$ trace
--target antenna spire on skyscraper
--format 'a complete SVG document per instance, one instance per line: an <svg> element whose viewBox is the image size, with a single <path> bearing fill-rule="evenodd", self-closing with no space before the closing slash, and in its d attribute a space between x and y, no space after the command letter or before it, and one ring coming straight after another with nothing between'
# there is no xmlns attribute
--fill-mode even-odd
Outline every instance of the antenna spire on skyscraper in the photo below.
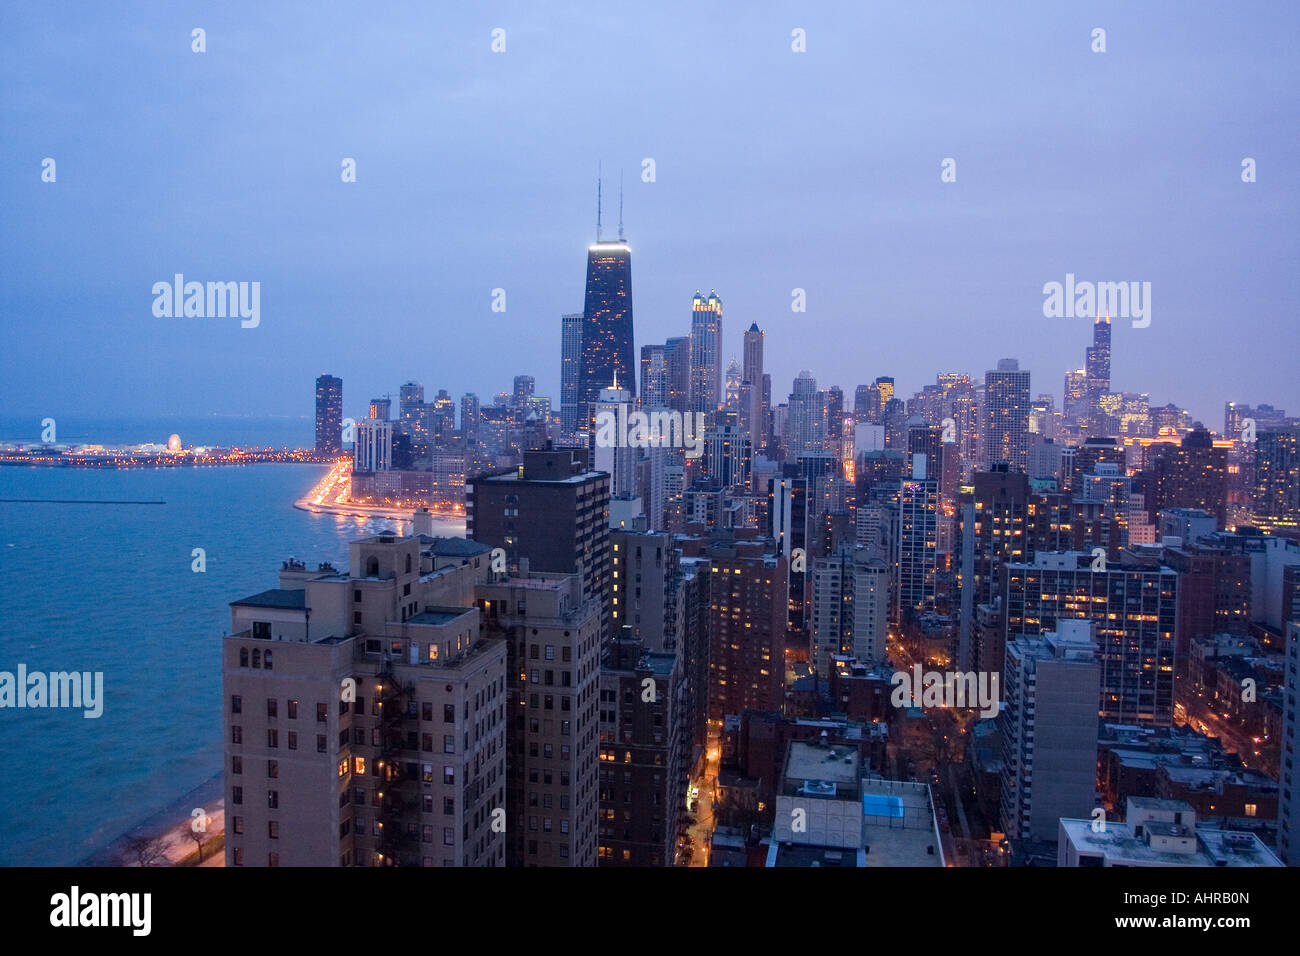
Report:
<svg viewBox="0 0 1300 956"><path fill-rule="evenodd" d="M623 209L623 172L620 168L620 182L619 205L619 227L618 237L620 242L624 242Z"/></svg>
<svg viewBox="0 0 1300 956"><path fill-rule="evenodd" d="M602 204L601 187L601 164L598 160L598 206L596 230L596 241L601 242L601 208Z"/></svg>

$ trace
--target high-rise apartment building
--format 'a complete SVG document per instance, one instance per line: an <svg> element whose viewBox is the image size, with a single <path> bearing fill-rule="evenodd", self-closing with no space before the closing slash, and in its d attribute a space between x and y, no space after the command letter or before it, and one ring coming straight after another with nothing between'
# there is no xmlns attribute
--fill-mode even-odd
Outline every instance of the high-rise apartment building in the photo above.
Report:
<svg viewBox="0 0 1300 956"><path fill-rule="evenodd" d="M393 423L374 419L368 419L355 423L356 441L354 447L354 470L367 472L386 471L392 469L392 453Z"/></svg>
<svg viewBox="0 0 1300 956"><path fill-rule="evenodd" d="M913 478L902 479L899 486L896 539L898 550L896 585L898 620L903 620L910 613L919 613L934 609L938 552L938 481L925 476L924 466L913 467Z"/></svg>
<svg viewBox="0 0 1300 956"><path fill-rule="evenodd" d="M717 542L702 554L709 560L708 611L710 646L709 663L709 720L720 722L725 715L738 715L747 709L780 710L783 704L784 655L786 620L786 559L773 551L770 540Z"/></svg>
<svg viewBox="0 0 1300 956"><path fill-rule="evenodd" d="M323 564L313 571L292 560L283 563L278 587L231 603L231 632L222 642L225 752L226 866L498 866L506 864L504 840L494 822L505 807L506 647L481 633L473 590L488 574L487 550L470 541L379 535L352 543L347 572Z"/></svg>
<svg viewBox="0 0 1300 956"><path fill-rule="evenodd" d="M1269 429L1257 432L1255 454L1255 482L1253 510L1257 523L1271 529L1300 529L1300 427Z"/></svg>
<svg viewBox="0 0 1300 956"><path fill-rule="evenodd" d="M503 548L509 569L579 575L584 599L600 602L603 638L610 639L611 579L609 540L610 475L590 468L587 449L561 448L524 451L522 466L503 474L479 476L466 482L467 536L492 548Z"/></svg>
<svg viewBox="0 0 1300 956"><path fill-rule="evenodd" d="M332 375L324 374L316 378L315 417L315 454L319 457L333 457L340 453L342 445L342 380Z"/></svg>
<svg viewBox="0 0 1300 956"><path fill-rule="evenodd" d="M506 866L587 867L597 863L599 721L597 704L602 647L600 600L586 596L578 575L528 572L480 585L476 592L483 617L485 632L503 638L507 650L506 703L508 714Z"/></svg>
<svg viewBox="0 0 1300 956"><path fill-rule="evenodd" d="M1003 598L1007 641L1024 634L1033 636L1057 629L1061 620L1085 619L1093 622L1101 673L1100 716L1109 722L1169 726L1173 721L1175 649L1178 573L1156 561L1140 560L1127 554L1115 563L1090 553L1068 552L1038 552L1032 561L1007 564Z"/></svg>
<svg viewBox="0 0 1300 956"><path fill-rule="evenodd" d="M1228 490L1228 472L1227 449L1216 446L1209 432L1203 429L1195 429L1185 436L1180 445L1164 444L1157 446L1149 469L1150 475L1146 505L1153 524L1161 510L1172 508L1200 508L1213 514L1220 529L1225 528Z"/></svg>
<svg viewBox="0 0 1300 956"><path fill-rule="evenodd" d="M1067 620L1057 624L1057 631L1034 637L1021 636L1008 643L1001 692L1003 708L999 715L1002 764L1001 813L1004 830L1011 839L1054 841L1061 817L1089 817L1095 805L1097 762L1097 723L1100 677L1091 622Z"/></svg>
<svg viewBox="0 0 1300 956"><path fill-rule="evenodd" d="M817 390L817 382L810 371L802 370L794 380L788 403L786 448L788 461L793 461L801 456L824 450L826 435L826 408L823 394Z"/></svg>
<svg viewBox="0 0 1300 956"><path fill-rule="evenodd" d="M600 739L599 866L667 867L676 863L677 841L685 813L687 768L690 752L690 727L687 721L688 687L681 654L650 652L637 640L627 635L614 642L608 659L600 671Z"/></svg>
<svg viewBox="0 0 1300 956"><path fill-rule="evenodd" d="M668 408L684 413L693 409L691 398L692 379L691 366L692 349L691 336L667 338L664 347L664 358L667 378L666 391Z"/></svg>
<svg viewBox="0 0 1300 956"><path fill-rule="evenodd" d="M1022 470L1026 469L1029 444L1030 384L1030 371L1020 369L1017 359L1000 359L995 370L987 371L985 375L984 419L984 456L987 463L1006 461L1014 468Z"/></svg>
<svg viewBox="0 0 1300 956"><path fill-rule="evenodd" d="M665 346L661 344L648 344L641 348L640 407L647 409L668 407L668 370L666 362Z"/></svg>

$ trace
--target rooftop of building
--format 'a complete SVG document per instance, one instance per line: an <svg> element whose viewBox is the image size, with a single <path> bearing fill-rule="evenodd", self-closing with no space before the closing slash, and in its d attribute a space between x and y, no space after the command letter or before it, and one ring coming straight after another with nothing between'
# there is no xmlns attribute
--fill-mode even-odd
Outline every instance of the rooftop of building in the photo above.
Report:
<svg viewBox="0 0 1300 956"><path fill-rule="evenodd" d="M241 600L230 602L231 606L246 606L285 609L296 609L300 610L305 608L305 591L300 589L289 589L273 588Z"/></svg>
<svg viewBox="0 0 1300 956"><path fill-rule="evenodd" d="M1063 819L1059 822L1064 835L1082 855L1103 856L1112 861L1131 865L1152 866L1198 866L1203 867L1282 866L1278 860L1254 834L1202 826L1177 828L1180 832L1172 832L1172 828L1148 825L1146 831L1168 836L1194 836L1196 843L1193 852L1178 852L1151 847L1145 836L1135 836L1135 828L1128 823L1108 822L1100 832L1094 829L1094 821L1090 819ZM1187 808L1182 801L1171 801Z"/></svg>
<svg viewBox="0 0 1300 956"><path fill-rule="evenodd" d="M1187 812L1192 809L1184 800L1141 796L1130 796L1127 801L1128 805L1131 809L1166 812Z"/></svg>
<svg viewBox="0 0 1300 956"><path fill-rule="evenodd" d="M807 741L792 741L789 746L783 776L783 788L790 792L791 788L798 789L807 782L828 783L836 784L837 792L841 787L856 792L859 776L860 757L856 751L846 746L835 747Z"/></svg>
<svg viewBox="0 0 1300 956"><path fill-rule="evenodd" d="M445 626L464 616L477 613L477 608L465 608L430 606L406 620L406 624L421 626L433 626L440 627Z"/></svg>
<svg viewBox="0 0 1300 956"><path fill-rule="evenodd" d="M861 783L866 847L865 866L944 866L929 786L923 783L866 777Z"/></svg>
<svg viewBox="0 0 1300 956"><path fill-rule="evenodd" d="M421 540L421 544L429 546L434 555L446 557L471 557L490 552L489 546L473 540L461 537L442 537L420 534L416 536Z"/></svg>
<svg viewBox="0 0 1300 956"><path fill-rule="evenodd" d="M863 856L860 850L834 848L786 843L774 843L769 851L769 865L776 867L823 867L854 868L858 867Z"/></svg>

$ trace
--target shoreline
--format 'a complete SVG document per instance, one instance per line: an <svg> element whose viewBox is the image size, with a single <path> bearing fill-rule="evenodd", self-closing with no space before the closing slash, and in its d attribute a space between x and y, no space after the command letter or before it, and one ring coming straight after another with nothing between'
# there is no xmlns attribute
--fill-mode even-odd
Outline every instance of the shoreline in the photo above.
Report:
<svg viewBox="0 0 1300 956"><path fill-rule="evenodd" d="M120 867L134 865L124 859L127 841L134 837L145 837L156 840L166 836L179 826L187 828L194 807L202 807L215 817L218 806L224 802L224 790L223 771L180 796L74 864L79 867ZM209 840L224 831L224 826L209 831Z"/></svg>
<svg viewBox="0 0 1300 956"><path fill-rule="evenodd" d="M406 522L411 521L415 508L396 508L380 506L334 503L315 503L306 498L300 498L292 504L294 508L312 513L329 514L355 517L384 518ZM434 519L450 521L465 522L465 515L430 513Z"/></svg>

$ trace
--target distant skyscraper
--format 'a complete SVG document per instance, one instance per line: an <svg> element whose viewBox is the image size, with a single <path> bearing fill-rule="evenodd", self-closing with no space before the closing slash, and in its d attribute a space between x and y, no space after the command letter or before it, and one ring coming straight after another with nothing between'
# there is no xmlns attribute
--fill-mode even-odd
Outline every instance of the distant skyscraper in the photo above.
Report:
<svg viewBox="0 0 1300 956"><path fill-rule="evenodd" d="M581 386L583 313L562 315L561 415L561 430L566 437L572 436L577 428L580 387Z"/></svg>
<svg viewBox="0 0 1300 956"><path fill-rule="evenodd" d="M924 476L922 469L923 452L913 457L918 460L913 469L913 478L902 480L899 491L897 527L894 537L898 544L897 586L899 621L905 620L908 613L934 610L935 603L938 542L938 481Z"/></svg>
<svg viewBox="0 0 1300 956"><path fill-rule="evenodd" d="M692 309L692 327L690 339L690 368L691 410L709 413L716 411L722 404L722 373L721 356L722 334L722 302L716 292L711 291L708 297L697 291L694 297Z"/></svg>
<svg viewBox="0 0 1300 956"><path fill-rule="evenodd" d="M316 379L316 402L315 447L316 454L323 457L338 455L341 450L342 428L342 379L324 373Z"/></svg>
<svg viewBox="0 0 1300 956"><path fill-rule="evenodd" d="M598 236L598 241L589 247L582 335L582 354L579 393L579 428L589 428L601 390L614 384L616 378L619 387L635 392L636 374L634 351L630 247L621 239L611 242L600 241Z"/></svg>
<svg viewBox="0 0 1300 956"><path fill-rule="evenodd" d="M1072 426L1086 425L1088 410L1087 375L1084 369L1066 372L1064 388L1063 415L1067 423Z"/></svg>
<svg viewBox="0 0 1300 956"><path fill-rule="evenodd" d="M1102 407L1102 398L1110 392L1111 382L1111 326L1108 313L1105 317L1098 316L1094 325L1093 346L1087 349L1085 367L1088 425L1090 433L1109 434L1110 422Z"/></svg>
<svg viewBox="0 0 1300 956"><path fill-rule="evenodd" d="M1293 427L1270 429L1256 433L1254 511L1258 523L1277 529L1300 527L1300 429Z"/></svg>
<svg viewBox="0 0 1300 956"><path fill-rule="evenodd" d="M750 434L752 448L755 454L760 454L766 443L766 413L762 385L764 374L764 334L754 322L743 335L743 355L742 378L746 386L746 406L742 415L742 424Z"/></svg>
<svg viewBox="0 0 1300 956"><path fill-rule="evenodd" d="M665 346L661 344L650 344L642 346L641 355L640 402L642 408L668 408L668 373L665 354Z"/></svg>
<svg viewBox="0 0 1300 956"><path fill-rule="evenodd" d="M467 441L477 441L480 412L480 403L478 397L475 393L467 393L461 398L460 426L463 438Z"/></svg>
<svg viewBox="0 0 1300 956"><path fill-rule="evenodd" d="M875 384L880 393L880 401L882 409L894 396L894 378L890 376L880 376L875 379Z"/></svg>
<svg viewBox="0 0 1300 956"><path fill-rule="evenodd" d="M817 388L817 382L810 371L802 369L794 381L789 398L787 452L788 460L794 460L803 455L822 450L826 430L824 398Z"/></svg>
<svg viewBox="0 0 1300 956"><path fill-rule="evenodd" d="M1008 461L1013 468L1026 469L1029 444L1030 384L1030 371L1020 369L1017 359L1000 359L996 369L985 373L985 459L990 463L1001 460Z"/></svg>
<svg viewBox="0 0 1300 956"><path fill-rule="evenodd" d="M360 472L387 471L391 469L393 424L391 422L371 419L356 423L356 440L354 448L354 470Z"/></svg>
<svg viewBox="0 0 1300 956"><path fill-rule="evenodd" d="M725 375L724 407L729 411L739 413L741 409L741 390L742 380L741 367L739 361L733 357L728 364Z"/></svg>
<svg viewBox="0 0 1300 956"><path fill-rule="evenodd" d="M526 406L529 399L533 396L535 388L535 380L533 376L527 375L516 375L513 381L513 392L512 401L513 407L522 408Z"/></svg>
<svg viewBox="0 0 1300 956"><path fill-rule="evenodd" d="M682 413L691 410L691 339L689 335L680 337L669 338L664 345L664 356L667 378L667 406Z"/></svg>
<svg viewBox="0 0 1300 956"><path fill-rule="evenodd" d="M630 410L631 392L624 388L607 387L601 390L596 413L596 436L592 466L595 471L608 473L611 498L625 500L633 497L635 489L635 476L636 446L616 440L605 440L616 434L621 423Z"/></svg>
<svg viewBox="0 0 1300 956"><path fill-rule="evenodd" d="M369 418L381 421L388 421L391 416L391 398L386 397L382 398L375 398L370 401L369 410Z"/></svg>

